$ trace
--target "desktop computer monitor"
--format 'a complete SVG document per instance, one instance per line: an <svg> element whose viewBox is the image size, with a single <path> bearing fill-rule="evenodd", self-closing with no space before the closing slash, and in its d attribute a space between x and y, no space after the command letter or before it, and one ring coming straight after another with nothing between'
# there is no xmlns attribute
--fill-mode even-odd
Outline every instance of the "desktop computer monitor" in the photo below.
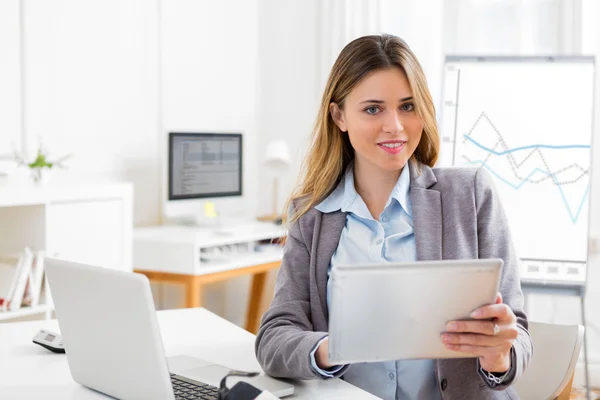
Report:
<svg viewBox="0 0 600 400"><path fill-rule="evenodd" d="M242 196L242 134L192 133L183 133L171 132L169 136L168 189L168 201L237 196Z"/></svg>

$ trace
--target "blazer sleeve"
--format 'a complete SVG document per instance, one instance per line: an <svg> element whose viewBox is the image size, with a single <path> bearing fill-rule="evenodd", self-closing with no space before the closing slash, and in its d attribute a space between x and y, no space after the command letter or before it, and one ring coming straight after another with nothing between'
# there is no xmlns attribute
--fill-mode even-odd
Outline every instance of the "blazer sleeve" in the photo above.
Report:
<svg viewBox="0 0 600 400"><path fill-rule="evenodd" d="M533 346L528 330L528 321L523 309L524 303L520 282L518 262L512 243L507 220L490 176L485 169L479 168L475 176L475 196L477 216L478 251L479 258L501 258L504 262L500 285L503 302L509 306L517 317L518 335L513 344L514 355L512 364L506 379L500 384L492 388L496 390L504 390L518 379L524 372L533 354ZM479 360L476 367L480 371Z"/></svg>
<svg viewBox="0 0 600 400"><path fill-rule="evenodd" d="M328 335L328 332L314 332L311 320L310 303L310 254L304 241L303 241L298 221L290 227L284 248L283 260L276 280L274 297L269 308L263 316L255 344L255 352L259 363L266 374L276 377L303 379L310 379L325 378L312 368L310 360L310 353L321 340ZM347 366L333 374L336 378L345 372Z"/></svg>

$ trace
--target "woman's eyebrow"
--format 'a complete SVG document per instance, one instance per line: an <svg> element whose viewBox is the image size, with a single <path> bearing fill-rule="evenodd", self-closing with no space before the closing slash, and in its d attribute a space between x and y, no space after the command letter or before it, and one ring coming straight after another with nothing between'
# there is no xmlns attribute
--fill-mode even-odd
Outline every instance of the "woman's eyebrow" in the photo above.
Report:
<svg viewBox="0 0 600 400"><path fill-rule="evenodd" d="M382 101L384 100L367 99L369 100L365 100L358 104L369 103L382 104L386 102ZM413 100L413 97L411 96L407 97L406 97L399 100L399 102L405 102L411 100Z"/></svg>

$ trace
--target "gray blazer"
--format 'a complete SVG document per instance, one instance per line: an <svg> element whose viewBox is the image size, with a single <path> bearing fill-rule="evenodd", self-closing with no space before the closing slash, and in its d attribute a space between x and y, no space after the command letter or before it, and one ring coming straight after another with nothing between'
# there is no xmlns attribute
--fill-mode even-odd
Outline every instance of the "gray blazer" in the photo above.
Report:
<svg viewBox="0 0 600 400"><path fill-rule="evenodd" d="M418 260L499 258L504 260L500 289L504 302L511 307L518 320L519 334L514 344L514 361L508 381L491 389L478 372L477 358L434 360L434 366L443 400L486 399L518 399L516 392L510 385L522 375L532 355L532 342L527 330L528 324L523 308L523 297L520 285L517 262L508 229L508 224L490 177L484 169L432 168L420 165L420 174L417 168L411 168L411 196L417 256ZM301 379L323 378L310 366L309 354L318 342L328 334L328 311L326 300L327 271L332 257L337 248L347 215L341 211L323 214L313 208L290 227L271 305L263 316L255 345L257 359L266 373L273 376ZM343 375L344 369L337 376Z"/></svg>

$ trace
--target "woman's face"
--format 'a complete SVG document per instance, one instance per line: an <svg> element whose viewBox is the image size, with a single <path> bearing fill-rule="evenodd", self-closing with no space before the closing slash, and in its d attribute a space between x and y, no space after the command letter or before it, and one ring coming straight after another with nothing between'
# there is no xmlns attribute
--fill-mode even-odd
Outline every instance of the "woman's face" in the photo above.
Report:
<svg viewBox="0 0 600 400"><path fill-rule="evenodd" d="M373 72L357 84L346 98L342 110L335 103L331 103L330 110L334 121L343 132L347 132L350 141L355 151L355 162L357 167L375 167L384 171L397 171L403 168L417 147L423 131L423 123L416 113L411 89L404 73L401 69L395 67Z"/></svg>

